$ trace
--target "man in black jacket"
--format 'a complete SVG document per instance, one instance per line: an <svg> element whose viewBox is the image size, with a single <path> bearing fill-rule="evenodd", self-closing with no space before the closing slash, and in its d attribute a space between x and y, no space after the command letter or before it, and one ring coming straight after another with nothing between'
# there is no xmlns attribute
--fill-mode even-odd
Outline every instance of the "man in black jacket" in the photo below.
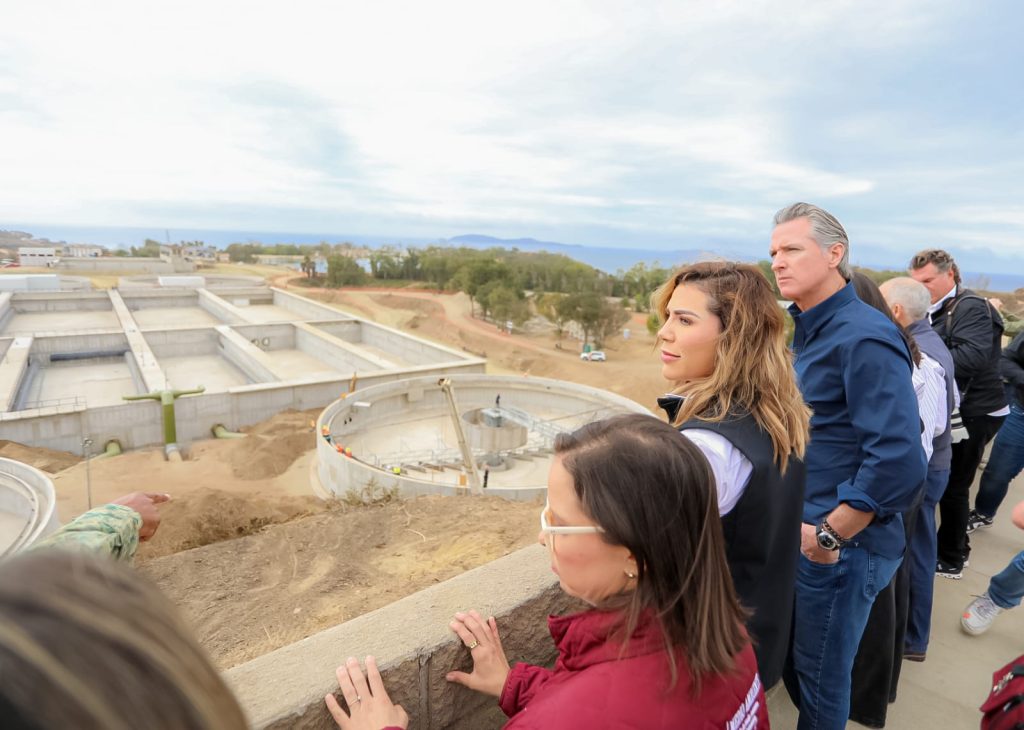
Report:
<svg viewBox="0 0 1024 730"><path fill-rule="evenodd" d="M915 254L910 264L910 276L929 289L932 305L929 309L932 327L946 344L953 358L956 382L961 396L960 412L969 437L953 445L949 482L939 504L941 521L938 531L938 556L936 575L959 580L969 549L967 530L969 515L969 491L986 446L999 429L1009 412L999 371L999 360L1003 327L1002 319L988 301L962 286L959 271L951 255L940 249L928 249Z"/></svg>
<svg viewBox="0 0 1024 730"><path fill-rule="evenodd" d="M982 474L974 509L969 515L968 532L991 525L996 512L1007 493L1010 481L1024 468L1024 332L1020 332L1003 351L1000 362L1000 371L1010 396L1010 413L996 437L989 460Z"/></svg>

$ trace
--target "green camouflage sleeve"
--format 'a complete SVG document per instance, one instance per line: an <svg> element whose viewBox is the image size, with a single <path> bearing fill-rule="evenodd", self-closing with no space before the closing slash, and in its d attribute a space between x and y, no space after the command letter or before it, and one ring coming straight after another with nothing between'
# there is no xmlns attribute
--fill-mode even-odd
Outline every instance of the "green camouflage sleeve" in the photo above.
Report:
<svg viewBox="0 0 1024 730"><path fill-rule="evenodd" d="M32 550L53 547L65 548L108 555L117 559L128 561L132 559L139 545L139 535L142 524L142 517L134 510L125 506L113 504L107 504L88 511L79 516L53 534L31 546Z"/></svg>

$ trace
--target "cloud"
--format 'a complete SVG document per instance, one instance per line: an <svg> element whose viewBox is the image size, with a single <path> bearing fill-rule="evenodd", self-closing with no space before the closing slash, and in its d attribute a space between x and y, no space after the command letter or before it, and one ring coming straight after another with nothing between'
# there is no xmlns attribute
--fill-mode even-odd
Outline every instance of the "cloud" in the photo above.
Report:
<svg viewBox="0 0 1024 730"><path fill-rule="evenodd" d="M471 228L503 235L541 235L583 243L650 242L720 236L760 248L772 210L797 198L833 206L849 224L880 238L903 228L944 234L970 228L949 212L992 206L988 226L1024 252L1012 201L1021 199L1019 104L1014 105L1016 44L983 42L1021 14L1009 0L993 3L1003 23L962 8L919 1L806 3L757 1L728 3L522 2L506 6L468 2L271 3L186 0L162 7L119 1L90 6L66 1L12 5L0 34L0 220L111 225L204 225L232 229L361 230L450 236Z"/></svg>

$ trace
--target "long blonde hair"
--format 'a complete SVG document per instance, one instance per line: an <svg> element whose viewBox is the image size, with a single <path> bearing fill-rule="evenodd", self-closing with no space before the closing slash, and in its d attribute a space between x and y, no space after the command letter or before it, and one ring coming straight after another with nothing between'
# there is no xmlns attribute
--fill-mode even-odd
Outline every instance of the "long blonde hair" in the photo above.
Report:
<svg viewBox="0 0 1024 730"><path fill-rule="evenodd" d="M246 730L247 724L239 705L169 601L151 583L125 565L106 558L60 549L50 549L19 555L0 565L0 666L5 680L0 688L0 707L8 718L30 727L98 730Z"/></svg>
<svg viewBox="0 0 1024 730"><path fill-rule="evenodd" d="M720 319L722 331L716 343L715 366L710 377L687 384L684 400L673 424L677 425L694 418L710 422L720 421L735 414L736 407L747 410L771 439L777 464L784 473L790 454L802 459L809 437L810 410L805 404L796 382L791 355L784 340L784 316L768 281L756 266L729 262L704 262L683 266L651 296L651 304L663 323L667 320L669 301L679 284L692 284L708 297L707 309ZM683 393L678 387L672 392Z"/></svg>

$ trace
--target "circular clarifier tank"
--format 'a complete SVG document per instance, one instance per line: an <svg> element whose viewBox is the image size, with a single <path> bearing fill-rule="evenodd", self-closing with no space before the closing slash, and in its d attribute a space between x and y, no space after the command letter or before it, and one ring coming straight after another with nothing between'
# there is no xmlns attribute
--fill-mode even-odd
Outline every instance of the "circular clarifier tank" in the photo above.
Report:
<svg viewBox="0 0 1024 730"><path fill-rule="evenodd" d="M8 556L20 551L58 527L54 489L51 480L42 472L26 464L0 457L0 557Z"/></svg>
<svg viewBox="0 0 1024 730"><path fill-rule="evenodd" d="M405 379L357 390L326 407L317 422L317 487L326 496L372 498L383 490L396 490L403 495L468 493L472 480L460 436L489 495L529 500L544 492L555 438L587 423L623 413L650 413L634 401L603 390L559 380L461 373L440 380L435 376ZM451 398L447 395L443 381L450 383Z"/></svg>

